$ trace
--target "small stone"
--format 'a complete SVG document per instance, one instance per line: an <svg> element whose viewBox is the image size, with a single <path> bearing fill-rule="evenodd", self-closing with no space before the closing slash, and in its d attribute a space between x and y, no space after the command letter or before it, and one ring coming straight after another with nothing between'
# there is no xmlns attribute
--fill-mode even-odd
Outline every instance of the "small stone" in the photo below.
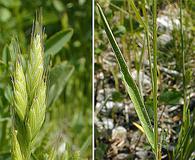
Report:
<svg viewBox="0 0 195 160"><path fill-rule="evenodd" d="M124 127L120 126L117 127L112 130L112 139L119 139L117 138L122 139L126 139L127 135L127 131Z"/></svg>
<svg viewBox="0 0 195 160"><path fill-rule="evenodd" d="M121 153L117 155L112 159L115 160L128 160L130 157L130 155L125 153Z"/></svg>
<svg viewBox="0 0 195 160"><path fill-rule="evenodd" d="M105 129L113 129L114 125L113 120L114 119L104 118L102 119L103 123Z"/></svg>
<svg viewBox="0 0 195 160"><path fill-rule="evenodd" d="M112 109L114 107L115 103L112 101L108 101L106 104L107 109Z"/></svg>
<svg viewBox="0 0 195 160"><path fill-rule="evenodd" d="M163 34L159 36L158 39L158 43L162 46L166 45L167 44L173 39L172 36L171 36L168 34Z"/></svg>

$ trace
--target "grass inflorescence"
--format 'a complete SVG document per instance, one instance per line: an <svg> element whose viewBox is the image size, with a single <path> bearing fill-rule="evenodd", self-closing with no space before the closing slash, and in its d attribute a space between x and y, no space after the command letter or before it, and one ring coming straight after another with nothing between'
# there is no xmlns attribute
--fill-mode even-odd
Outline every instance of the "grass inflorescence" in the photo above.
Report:
<svg viewBox="0 0 195 160"><path fill-rule="evenodd" d="M15 49L13 54L17 55L15 65L15 70L13 76L13 86L14 90L13 93L14 97L13 112L12 119L13 117L12 142L12 158L19 160L29 160L31 155L33 146L33 142L37 135L43 123L45 118L46 104L46 85L44 71L43 54L44 56L43 49L43 42L42 23L40 16L35 22L35 26L34 26L31 40L30 51L27 62L27 67L25 71L22 62L20 50L16 40L12 40L12 47Z"/></svg>
<svg viewBox="0 0 195 160"><path fill-rule="evenodd" d="M34 131L29 128L28 131L30 136L25 138L25 133L23 138L24 140L38 133L33 140L31 147L32 150L31 159L46 159L52 154L49 152L55 152L52 159L71 159L74 151L80 151L81 158L87 158L92 156L92 126L92 88L91 82L92 64L92 55L91 36L92 32L91 21L91 7L92 1L84 1L80 2L74 1L70 2L62 0L54 1L47 3L43 1L32 0L25 3L21 0L15 1L0 1L0 11L1 15L0 22L0 114L0 159L7 160L11 159L11 149L12 133L10 135L11 127L18 140L19 134L21 129L16 127L23 123L17 120L24 119L26 126L33 124L33 129L37 125L27 118L37 112L34 110L31 115L29 111L32 106L33 99L39 94L37 86L39 79L31 76L39 76L42 71L41 67L35 66L44 60L43 78L46 83L47 92L46 101L47 109L44 122L42 128ZM16 62L16 58L24 74L25 78L27 98L27 103L26 107L17 109L13 102L14 90L13 86ZM40 7L43 12L43 20L44 32L35 29L37 25L34 23L33 32L31 35L31 26L34 19L35 10L39 10ZM40 48L45 50L41 58L40 55L30 54L30 52L37 52ZM67 151L67 145L70 145L69 157L64 155ZM10 41L13 36L18 38L10 44ZM10 114L10 108L14 114ZM19 42L20 47L16 47ZM21 49L16 52L16 48ZM34 39L38 41L34 43ZM11 125L13 121L14 127ZM41 38L41 43L38 42Z"/></svg>

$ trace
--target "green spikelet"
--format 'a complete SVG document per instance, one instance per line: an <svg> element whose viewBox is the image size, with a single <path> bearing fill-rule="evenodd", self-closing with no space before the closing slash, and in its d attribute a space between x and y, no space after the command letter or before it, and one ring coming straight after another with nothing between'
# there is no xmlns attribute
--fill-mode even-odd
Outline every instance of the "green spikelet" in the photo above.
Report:
<svg viewBox="0 0 195 160"><path fill-rule="evenodd" d="M22 67L22 66L19 61L20 60L16 60L16 63L14 77L14 104L15 108L14 108L17 113L19 118L20 118L20 120L24 121L25 116L26 112L27 104L27 98L26 83L24 73Z"/></svg>
<svg viewBox="0 0 195 160"><path fill-rule="evenodd" d="M13 135L12 142L13 140L12 147L12 156L14 160L28 160L30 159L33 147L33 141L36 137L42 126L45 118L46 104L46 84L44 75L43 52L42 29L41 13L39 17L35 22L35 25L31 39L30 51L29 56L27 62L27 66L25 74L24 70L18 58L16 59L15 66L15 71L13 75L14 83L13 81L14 108L13 106L14 111L13 116L13 129L12 133ZM21 57L18 46L16 42L11 44L13 49L12 52L14 54L18 56L16 57Z"/></svg>
<svg viewBox="0 0 195 160"><path fill-rule="evenodd" d="M27 131L30 138L31 139L33 139L36 135L40 129L43 123L45 116L45 112L46 106L45 102L46 96L46 85L44 81L44 77L43 58L43 51L42 36L41 17L39 17L39 19L35 21L35 26L32 37L31 42L30 51L30 55L27 68L27 76L26 74L27 80L27 89L28 97L29 103L28 101L29 108L27 123Z"/></svg>
<svg viewBox="0 0 195 160"><path fill-rule="evenodd" d="M32 103L32 101L36 93L36 91L41 82L43 78L43 70L44 72L43 65L43 53L42 36L42 30L39 23L37 22L36 21L35 28L34 32L32 36L30 50L30 54L27 71L27 88L29 100L29 103Z"/></svg>
<svg viewBox="0 0 195 160"><path fill-rule="evenodd" d="M34 138L40 129L42 125L45 118L45 114L46 106L45 102L46 96L46 85L44 81L42 80L37 89L37 92L35 96L34 97L31 108L30 108L28 120L27 125L28 123L28 131L30 135L30 137Z"/></svg>
<svg viewBox="0 0 195 160"><path fill-rule="evenodd" d="M17 139L17 131L15 130L13 130L12 135L12 159L15 160L23 160L24 159L21 152L19 143Z"/></svg>

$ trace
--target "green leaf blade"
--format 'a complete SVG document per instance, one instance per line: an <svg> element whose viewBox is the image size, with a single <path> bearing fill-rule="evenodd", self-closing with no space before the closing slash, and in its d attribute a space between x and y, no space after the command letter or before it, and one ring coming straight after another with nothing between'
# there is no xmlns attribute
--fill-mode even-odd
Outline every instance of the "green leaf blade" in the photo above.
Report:
<svg viewBox="0 0 195 160"><path fill-rule="evenodd" d="M105 16L99 4L97 4L100 14L102 20L104 24L106 33L111 44L114 52L119 64L125 85L129 95L133 103L138 116L142 126L145 132L147 138L152 147L153 149L154 147L154 134L152 128L151 122L148 115L147 111L144 104L143 99L136 84L133 79L129 71L124 58L113 35Z"/></svg>
<svg viewBox="0 0 195 160"><path fill-rule="evenodd" d="M73 34L73 29L65 29L67 30L63 30L59 32L58 32L52 36L46 41L45 46L45 57L52 56L53 56L61 50L64 46L71 38Z"/></svg>

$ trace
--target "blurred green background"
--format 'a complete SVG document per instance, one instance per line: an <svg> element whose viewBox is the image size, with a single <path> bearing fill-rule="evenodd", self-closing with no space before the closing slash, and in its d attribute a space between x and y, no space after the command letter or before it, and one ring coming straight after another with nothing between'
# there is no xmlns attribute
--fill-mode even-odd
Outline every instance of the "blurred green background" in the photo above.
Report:
<svg viewBox="0 0 195 160"><path fill-rule="evenodd" d="M10 131L11 127L10 108L12 102L11 93L12 95L11 70L10 66L13 65L9 53L9 45L12 37L17 35L24 58L28 53L33 21L37 10L42 9L43 19L43 25L45 33L45 37L46 49L54 47L49 56L49 66L47 67L48 75L48 106L46 119L38 140L33 157L39 159L45 159L48 153L51 149L55 149L59 154L63 149L64 144L74 151L79 151L82 159L91 159L92 127L92 89L91 85L92 79L92 52L91 39L92 33L91 24L92 18L91 1L83 0L77 0L73 1L69 0L11 0L0 0L0 159L10 159ZM73 36L71 31L71 29L73 30ZM55 47L59 48L55 51Z"/></svg>

